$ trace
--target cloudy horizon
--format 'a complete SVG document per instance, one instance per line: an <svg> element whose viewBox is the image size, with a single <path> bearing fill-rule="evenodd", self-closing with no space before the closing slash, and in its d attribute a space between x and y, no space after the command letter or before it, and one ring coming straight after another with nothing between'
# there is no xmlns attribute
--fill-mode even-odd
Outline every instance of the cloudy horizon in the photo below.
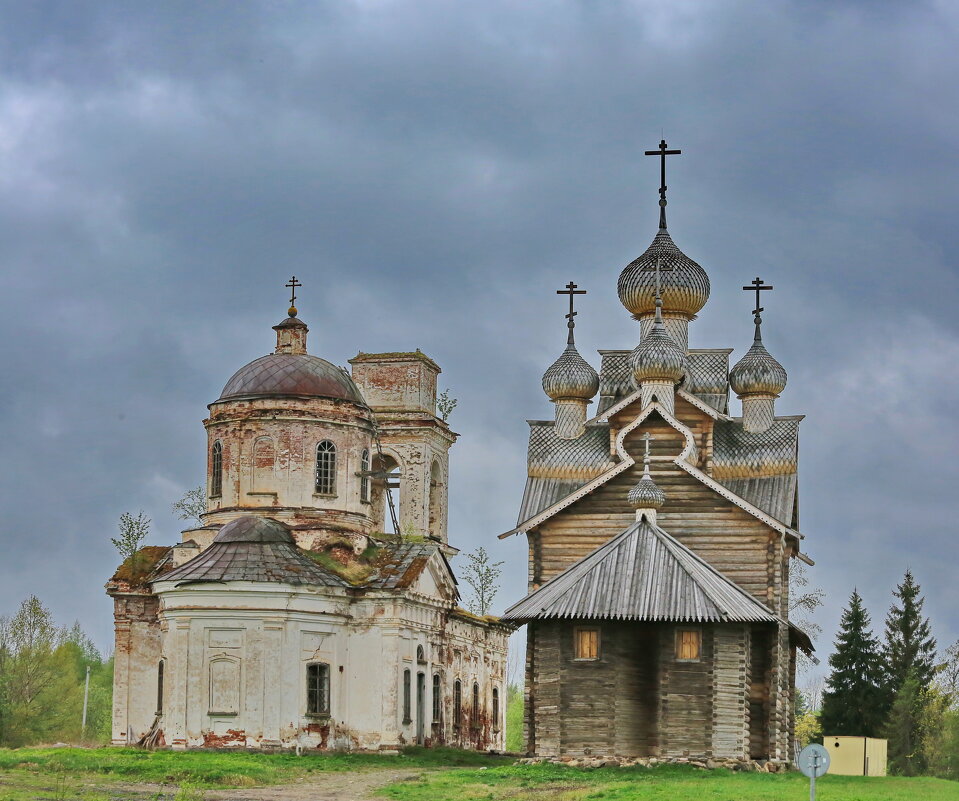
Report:
<svg viewBox="0 0 959 801"><path fill-rule="evenodd" d="M310 329L310 352L342 365L359 351L423 350L443 367L439 384L460 401L449 422L461 437L450 453L450 540L465 551L484 544L505 566L498 609L525 594L526 538L495 539L514 525L525 479L527 420L553 416L539 378L565 345L565 300L554 293L571 279L590 293L577 302L577 346L598 369L597 349L632 348L639 331L615 295L619 270L646 248L657 229L658 160L642 156L663 138L684 152L669 163L669 224L674 240L711 276L712 297L690 330L691 347L733 347L735 361L752 342L751 296L739 289L758 274L776 289L764 296L764 343L790 374L777 413L807 415L801 427L801 524L812 584L826 591L818 656L828 656L841 610L857 586L878 630L906 566L917 575L941 649L959 639L959 584L953 578L959 351L957 88L959 7L948 3L570 2L461 4L362 1L350 3L5 3L0 34L0 239L5 380L0 391L5 519L0 615L35 592L64 624L78 618L102 649L112 647L112 607L102 587L118 560L110 540L121 512L143 510L153 521L152 543L172 544L181 528L169 505L204 477L205 409L236 369L273 348L272 326L284 316L290 274L304 282L297 304Z"/></svg>

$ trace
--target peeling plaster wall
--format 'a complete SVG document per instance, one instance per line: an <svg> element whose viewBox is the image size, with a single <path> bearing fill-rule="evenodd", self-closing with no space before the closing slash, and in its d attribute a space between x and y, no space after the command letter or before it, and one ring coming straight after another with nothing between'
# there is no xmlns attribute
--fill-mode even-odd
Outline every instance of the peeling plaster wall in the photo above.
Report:
<svg viewBox="0 0 959 801"><path fill-rule="evenodd" d="M159 581L154 585L160 601L161 655L165 662L166 692L161 726L165 743L174 747L293 747L359 749L394 748L420 741L427 745L444 744L483 749L504 747L505 673L509 629L503 625L476 620L452 611L449 603L412 591L405 596L382 592L353 597L345 591L311 592L287 585L234 582L227 586L195 585L179 587ZM306 714L306 666L315 660L330 666L330 716L311 717ZM136 693L129 708L116 710L117 716L153 720L154 701L143 691ZM442 700L439 721L433 721L432 675L440 675ZM457 678L463 685L462 719L457 727L453 714L453 687ZM404 673L410 670L411 688L410 718L404 715ZM491 721L493 688L500 694L499 721ZM479 685L480 707L472 708L472 684ZM416 676L422 672L425 692L418 698ZM423 707L421 728L417 726L420 701Z"/></svg>
<svg viewBox="0 0 959 801"><path fill-rule="evenodd" d="M112 742L116 745L135 743L147 733L153 724L157 710L157 681L161 647L161 634L158 616L158 599L153 595L133 592L114 595L115 637L112 731Z"/></svg>

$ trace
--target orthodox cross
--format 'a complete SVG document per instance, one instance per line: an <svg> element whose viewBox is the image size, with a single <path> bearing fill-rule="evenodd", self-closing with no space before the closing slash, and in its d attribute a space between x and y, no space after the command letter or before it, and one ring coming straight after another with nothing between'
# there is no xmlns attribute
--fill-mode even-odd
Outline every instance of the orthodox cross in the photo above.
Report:
<svg viewBox="0 0 959 801"><path fill-rule="evenodd" d="M569 330L568 344L574 344L573 331L575 323L573 318L578 314L574 310L574 295L587 295L587 290L579 290L574 282L570 282L565 289L556 291L556 294L565 295L569 295L569 312L566 316L568 321L567 326Z"/></svg>
<svg viewBox="0 0 959 801"><path fill-rule="evenodd" d="M290 307L295 307L295 292L298 287L302 287L302 283L297 280L294 275L284 286L291 289Z"/></svg>
<svg viewBox="0 0 959 801"><path fill-rule="evenodd" d="M651 434L647 431L642 438L644 441L645 446L644 463L644 471L648 474L650 459L650 454L651 442L653 438Z"/></svg>
<svg viewBox="0 0 959 801"><path fill-rule="evenodd" d="M745 291L754 291L756 295L755 307L753 311L754 315L758 315L764 310L760 305L760 292L773 289L773 285L766 285L758 276L750 285L741 287Z"/></svg>
<svg viewBox="0 0 959 801"><path fill-rule="evenodd" d="M667 143L662 139L657 150L644 151L646 156L660 156L661 160L661 185L659 190L660 198L660 228L666 228L665 208L667 203L666 198L667 185L666 184L666 156L682 154L680 149L671 150L667 149Z"/></svg>

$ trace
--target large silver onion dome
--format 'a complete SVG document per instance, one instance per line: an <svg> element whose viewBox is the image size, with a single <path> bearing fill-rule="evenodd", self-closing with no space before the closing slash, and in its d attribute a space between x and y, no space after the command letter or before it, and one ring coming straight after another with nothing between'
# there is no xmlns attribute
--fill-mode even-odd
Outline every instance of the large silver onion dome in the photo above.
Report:
<svg viewBox="0 0 959 801"><path fill-rule="evenodd" d="M787 384L787 373L780 363L770 355L762 343L760 326L762 320L757 316L755 339L752 346L730 371L729 384L738 397L761 394L778 396Z"/></svg>
<svg viewBox="0 0 959 801"><path fill-rule="evenodd" d="M599 376L593 368L578 352L574 344L569 343L559 358L548 368L543 377L542 384L545 393L554 401L565 399L589 400L597 393L599 386Z"/></svg>
<svg viewBox="0 0 959 801"><path fill-rule="evenodd" d="M666 228L661 227L645 252L622 270L618 283L619 300L636 319L653 313L655 305L655 267L657 259L661 259L661 292L664 312L678 312L691 317L700 311L709 298L710 288L709 278L702 267L679 250L671 238Z"/></svg>
<svg viewBox="0 0 959 801"><path fill-rule="evenodd" d="M656 323L630 355L630 364L635 382L639 385L646 381L666 381L679 382L685 374L687 369L686 353L665 330L661 321L657 319Z"/></svg>

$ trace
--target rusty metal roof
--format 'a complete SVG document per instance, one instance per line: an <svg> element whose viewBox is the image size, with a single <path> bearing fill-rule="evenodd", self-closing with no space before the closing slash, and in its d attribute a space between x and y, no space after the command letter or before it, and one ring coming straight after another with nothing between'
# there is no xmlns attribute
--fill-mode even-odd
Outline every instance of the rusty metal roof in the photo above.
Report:
<svg viewBox="0 0 959 801"><path fill-rule="evenodd" d="M397 543L384 543L381 547L388 551L388 556L378 560L376 570L363 584L367 587L375 589L403 589L412 585L425 568L430 558L437 552L442 552L438 543L418 542L401 542Z"/></svg>
<svg viewBox="0 0 959 801"><path fill-rule="evenodd" d="M346 582L323 568L304 555L296 546L288 528L275 520L245 515L225 525L210 546L188 562L161 576L157 580L181 583L242 581L283 583L297 585L348 586Z"/></svg>
<svg viewBox="0 0 959 801"><path fill-rule="evenodd" d="M278 396L323 397L347 400L360 405L366 405L362 395L350 376L342 369L321 358L307 354L281 354L268 354L244 366L231 377L221 393L219 400Z"/></svg>
<svg viewBox="0 0 959 801"><path fill-rule="evenodd" d="M645 517L508 609L501 619L519 621L552 618L578 618L650 621L729 622L779 622L779 618L764 605Z"/></svg>

